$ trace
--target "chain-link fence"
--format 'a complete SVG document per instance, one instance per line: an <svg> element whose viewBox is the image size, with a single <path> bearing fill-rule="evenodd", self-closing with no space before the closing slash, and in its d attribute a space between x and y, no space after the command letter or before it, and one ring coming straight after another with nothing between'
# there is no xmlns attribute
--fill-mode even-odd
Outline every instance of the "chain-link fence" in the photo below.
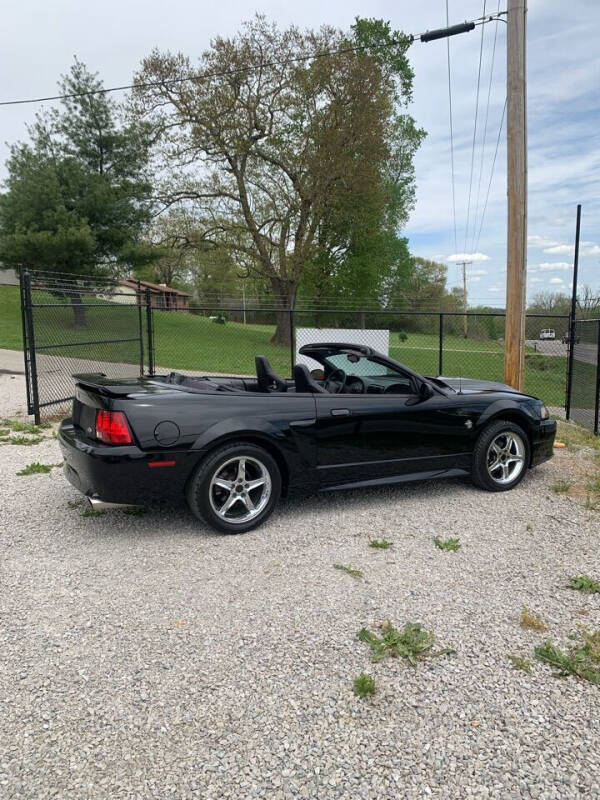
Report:
<svg viewBox="0 0 600 800"><path fill-rule="evenodd" d="M146 336L142 306L138 292L110 281L56 277L22 272L21 277L21 291L26 375L28 398L28 411L38 418L43 411L54 414L66 409L71 401L74 389L73 373L100 372L113 377L144 371L144 340Z"/></svg>
<svg viewBox="0 0 600 800"><path fill-rule="evenodd" d="M570 390L567 405L567 417L584 426L596 434L600 433L599 411L600 407L600 319L596 320L576 320L573 326L573 339L572 346L573 356L570 368L569 382Z"/></svg>
<svg viewBox="0 0 600 800"><path fill-rule="evenodd" d="M143 285L133 289L129 283L22 273L21 281L23 320L30 413L61 410L73 395L73 373L100 372L113 376L135 373L161 374L172 370L189 373L255 375L255 355L266 355L274 370L288 378L299 356L298 349L307 342L345 341L370 345L421 374L503 381L505 321L504 313L318 309L293 309L193 306L186 309L160 310ZM569 316L526 316L525 390L556 408L564 408L567 372Z"/></svg>

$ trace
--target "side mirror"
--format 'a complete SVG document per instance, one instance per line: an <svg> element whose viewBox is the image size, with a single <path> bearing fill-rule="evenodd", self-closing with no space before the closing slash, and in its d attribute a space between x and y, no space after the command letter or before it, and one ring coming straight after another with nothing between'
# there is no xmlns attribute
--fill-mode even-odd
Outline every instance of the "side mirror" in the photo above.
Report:
<svg viewBox="0 0 600 800"><path fill-rule="evenodd" d="M421 400L426 400L430 398L434 393L432 388L427 382L423 381L419 387L419 396Z"/></svg>

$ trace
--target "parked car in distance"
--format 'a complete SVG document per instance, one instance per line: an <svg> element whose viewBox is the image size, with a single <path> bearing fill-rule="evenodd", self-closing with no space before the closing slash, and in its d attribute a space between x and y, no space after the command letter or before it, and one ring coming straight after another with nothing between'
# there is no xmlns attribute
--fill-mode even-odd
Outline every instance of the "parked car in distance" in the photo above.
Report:
<svg viewBox="0 0 600 800"><path fill-rule="evenodd" d="M556 337L556 333L554 329L545 329L540 332L539 339L542 340L554 340Z"/></svg>
<svg viewBox="0 0 600 800"><path fill-rule="evenodd" d="M470 476L479 488L497 492L514 488L530 469L552 456L556 425L540 400L499 383L462 378L424 377L371 348L352 344L316 343L300 348L301 357L317 365L311 374L306 363L296 364L292 381L275 374L265 357L256 356L256 378L170 375L111 379L101 374L78 375L71 417L60 424L59 435L68 480L95 504L106 502L143 506L160 497L187 504L195 516L224 533L245 533L268 518L281 496L297 491L308 492L344 489L450 476Z"/></svg>

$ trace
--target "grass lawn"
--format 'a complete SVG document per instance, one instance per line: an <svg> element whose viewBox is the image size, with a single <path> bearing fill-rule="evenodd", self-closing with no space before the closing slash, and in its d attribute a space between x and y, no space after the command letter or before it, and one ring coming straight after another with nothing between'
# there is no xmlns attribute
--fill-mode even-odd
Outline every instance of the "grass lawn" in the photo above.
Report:
<svg viewBox="0 0 600 800"><path fill-rule="evenodd" d="M261 354L267 357L275 370L286 376L290 374L290 348L270 344L275 326L229 322L223 325L212 323L208 318L185 313L155 311L153 315L155 335L155 363L161 367L209 372L250 374L254 372L254 355ZM112 304L106 306L95 300L96 308L86 308L87 328L75 329L73 312L70 305L36 308L36 343L41 346L51 343L61 343L67 346L55 350L41 351L68 357L138 364L138 313L135 307ZM449 334L444 337L443 374L449 376L462 376L501 381L503 372L503 344L497 341L481 339L468 339ZM566 357L541 355L531 351L526 354L525 390L540 397L549 405L562 406L564 402ZM395 333L391 335L390 355L421 374L438 375L438 334L409 333L406 341L400 344ZM0 348L22 349L19 291L17 287L0 287ZM91 340L133 338L134 341L106 344L83 344ZM57 303L57 298L36 291L35 302Z"/></svg>

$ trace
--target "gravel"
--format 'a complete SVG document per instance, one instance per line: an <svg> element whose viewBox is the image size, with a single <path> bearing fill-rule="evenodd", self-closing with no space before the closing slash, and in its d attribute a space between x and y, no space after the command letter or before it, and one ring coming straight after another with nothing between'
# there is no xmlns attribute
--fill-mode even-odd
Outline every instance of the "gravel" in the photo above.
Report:
<svg viewBox="0 0 600 800"><path fill-rule="evenodd" d="M552 677L549 667L533 660L533 648L547 636L564 647L577 624L600 628L600 599L564 589L567 577L581 572L598 576L599 515L548 489L551 483L569 472L572 455L562 450L511 493L491 495L456 480L315 497L287 503L264 527L243 536L224 537L199 526L184 508L159 507L137 518L117 510L89 519L67 504L80 498L57 469L46 475L14 476L27 463L61 461L56 441L50 437L35 447L0 447L1 506L0 511L0 797L8 799L222 798L348 798L571 798L600 796L600 689L588 683ZM390 619L398 628L412 620L435 632L437 644L457 651L412 667L399 659L372 664L368 647L355 639L358 629ZM359 700L352 692L352 680L363 670L375 677L378 691L372 699ZM548 635L520 629L518 616L525 605L549 624ZM460 536L462 547L456 554L438 551L431 540L435 536ZM532 674L513 669L506 654L526 656L533 662ZM386 552L367 547L369 537L392 539L394 547ZM334 562L363 569L363 580L333 569Z"/></svg>

